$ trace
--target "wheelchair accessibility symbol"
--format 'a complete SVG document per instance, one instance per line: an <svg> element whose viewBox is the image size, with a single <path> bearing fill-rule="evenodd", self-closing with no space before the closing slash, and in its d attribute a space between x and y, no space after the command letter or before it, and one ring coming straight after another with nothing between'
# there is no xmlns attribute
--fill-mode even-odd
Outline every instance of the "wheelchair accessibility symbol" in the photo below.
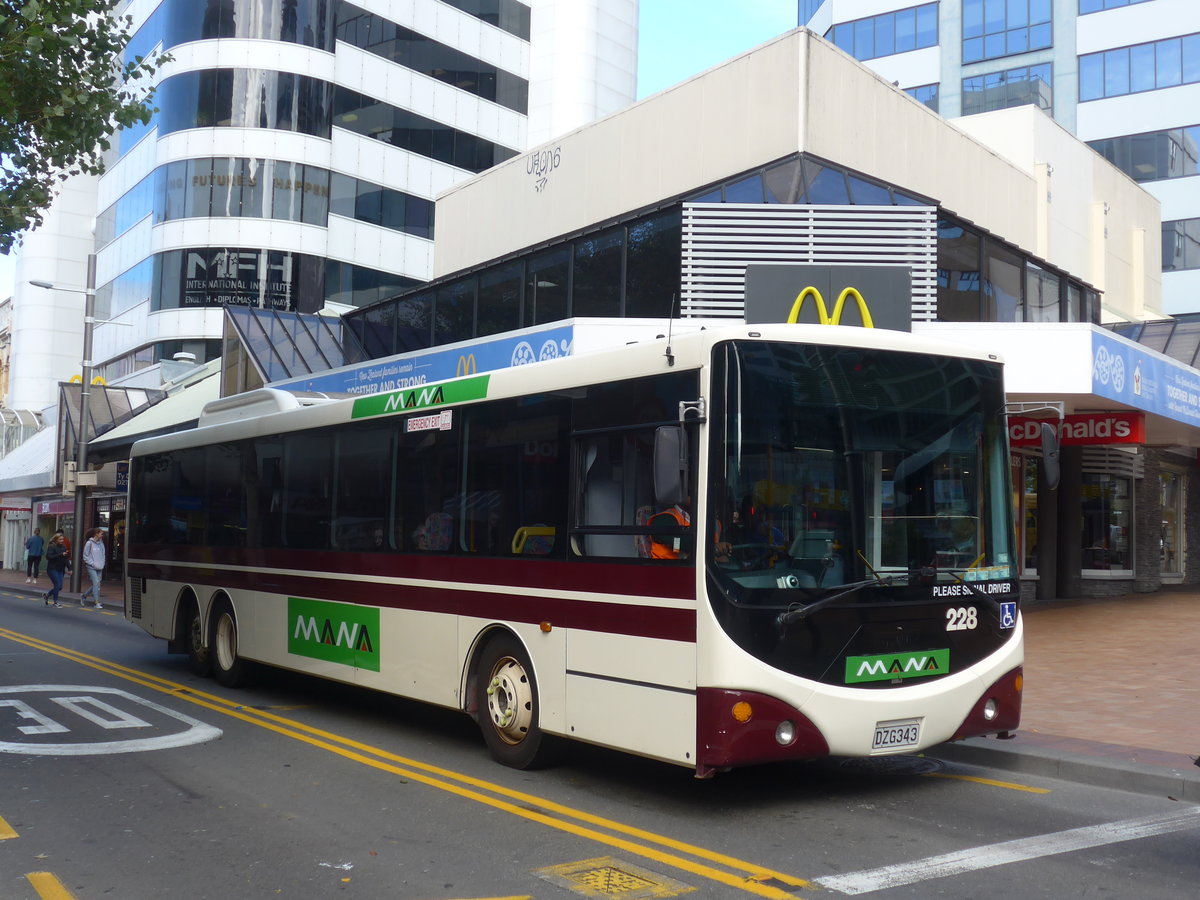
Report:
<svg viewBox="0 0 1200 900"><path fill-rule="evenodd" d="M1016 602L1002 602L1000 605L1000 627L1003 629L1009 629L1014 628L1016 623L1017 607Z"/></svg>
<svg viewBox="0 0 1200 900"><path fill-rule="evenodd" d="M214 740L222 735L221 730L146 699L118 689L76 685L25 685L0 688L0 753L51 756L92 755L149 751L183 746Z"/></svg>

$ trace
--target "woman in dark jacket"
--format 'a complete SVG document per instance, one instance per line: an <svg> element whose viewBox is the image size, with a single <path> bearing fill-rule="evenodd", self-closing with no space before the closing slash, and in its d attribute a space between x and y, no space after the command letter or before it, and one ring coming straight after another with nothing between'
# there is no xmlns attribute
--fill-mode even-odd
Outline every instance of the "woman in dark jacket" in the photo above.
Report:
<svg viewBox="0 0 1200 900"><path fill-rule="evenodd" d="M52 605L59 608L63 606L59 600L59 594L63 587L64 573L70 570L70 560L64 537L61 533L56 532L46 550L46 568L53 587L42 596L47 606Z"/></svg>

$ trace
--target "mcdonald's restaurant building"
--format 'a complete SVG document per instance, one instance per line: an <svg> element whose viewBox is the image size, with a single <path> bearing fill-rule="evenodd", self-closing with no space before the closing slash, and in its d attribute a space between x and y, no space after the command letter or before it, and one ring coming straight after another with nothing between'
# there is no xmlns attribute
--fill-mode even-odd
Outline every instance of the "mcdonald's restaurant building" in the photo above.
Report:
<svg viewBox="0 0 1200 900"><path fill-rule="evenodd" d="M1016 510L1026 594L1046 599L1157 590L1168 583L1200 583L1200 480L1196 476L1196 448L1200 446L1200 372L1104 326L1164 319L1160 309L1160 220L1157 200L1032 106L948 121L816 36L800 28L643 101L531 151L451 189L437 201L433 282L350 315L344 320L375 359L518 329L536 330L570 318L746 318L764 290L788 305L820 274L826 319L843 287L857 287L875 327L900 327L988 348L1006 358ZM1055 491L1041 484L1038 447L1030 440L1047 418L1062 432L1063 479ZM859 323L864 311L853 301L841 309L842 324Z"/></svg>

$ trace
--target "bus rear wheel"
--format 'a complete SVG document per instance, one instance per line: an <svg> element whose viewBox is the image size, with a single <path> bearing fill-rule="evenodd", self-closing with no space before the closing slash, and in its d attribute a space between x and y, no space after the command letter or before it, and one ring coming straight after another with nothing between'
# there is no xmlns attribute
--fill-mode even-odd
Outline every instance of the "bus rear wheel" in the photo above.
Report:
<svg viewBox="0 0 1200 900"><path fill-rule="evenodd" d="M478 717L483 736L493 757L502 764L519 769L537 768L552 762L555 749L553 739L543 734L539 727L539 711L537 687L529 659L522 645L512 635L504 635L490 641L479 657L476 672L476 682Z"/></svg>
<svg viewBox="0 0 1200 900"><path fill-rule="evenodd" d="M245 680L245 663L238 655L238 631L236 619L232 609L226 601L217 607L213 614L208 654L211 661L214 679L223 686L232 688L240 686Z"/></svg>
<svg viewBox="0 0 1200 900"><path fill-rule="evenodd" d="M204 640L203 625L199 610L195 602L189 601L184 610L183 615L184 638L190 670L199 677L206 677L210 675L212 670L212 664L209 649Z"/></svg>

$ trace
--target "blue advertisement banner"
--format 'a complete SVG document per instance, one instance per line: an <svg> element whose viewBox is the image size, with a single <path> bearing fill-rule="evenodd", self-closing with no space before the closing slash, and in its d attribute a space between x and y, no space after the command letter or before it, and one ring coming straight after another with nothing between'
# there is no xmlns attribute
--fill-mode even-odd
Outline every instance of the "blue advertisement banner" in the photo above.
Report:
<svg viewBox="0 0 1200 900"><path fill-rule="evenodd" d="M371 394L402 389L453 378L572 355L574 343L574 325L560 325L461 344L455 346L411 353L271 383L270 387L331 393Z"/></svg>
<svg viewBox="0 0 1200 900"><path fill-rule="evenodd" d="M1100 331L1094 331L1092 341L1092 393L1127 404L1132 407L1191 425L1200 426L1200 371L1173 360L1148 352L1137 344L1121 340Z"/></svg>

